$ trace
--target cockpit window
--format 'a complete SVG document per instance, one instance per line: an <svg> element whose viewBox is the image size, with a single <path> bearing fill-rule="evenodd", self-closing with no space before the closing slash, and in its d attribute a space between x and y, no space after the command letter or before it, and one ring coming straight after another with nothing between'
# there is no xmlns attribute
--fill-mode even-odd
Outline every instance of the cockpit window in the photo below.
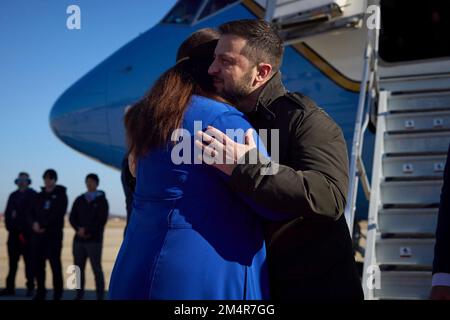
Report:
<svg viewBox="0 0 450 320"><path fill-rule="evenodd" d="M205 7L199 18L200 19L202 19L208 16L213 14L223 8L233 3L237 2L237 0L210 0L206 6Z"/></svg>
<svg viewBox="0 0 450 320"><path fill-rule="evenodd" d="M180 24L191 24L194 20L201 5L204 0L182 0L178 2L162 21L163 23Z"/></svg>

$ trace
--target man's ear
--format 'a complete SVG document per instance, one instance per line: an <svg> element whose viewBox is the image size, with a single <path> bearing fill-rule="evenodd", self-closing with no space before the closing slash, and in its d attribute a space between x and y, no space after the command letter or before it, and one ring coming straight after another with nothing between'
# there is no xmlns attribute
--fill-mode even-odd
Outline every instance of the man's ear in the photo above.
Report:
<svg viewBox="0 0 450 320"><path fill-rule="evenodd" d="M272 71L273 69L271 65L266 63L259 63L257 67L256 81L262 83L266 82L271 76L272 75Z"/></svg>

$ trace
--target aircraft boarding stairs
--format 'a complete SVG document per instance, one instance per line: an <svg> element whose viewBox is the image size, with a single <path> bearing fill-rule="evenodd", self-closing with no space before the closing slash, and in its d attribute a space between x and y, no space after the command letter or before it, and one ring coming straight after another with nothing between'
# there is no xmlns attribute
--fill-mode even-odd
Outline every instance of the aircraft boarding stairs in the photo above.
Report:
<svg viewBox="0 0 450 320"><path fill-rule="evenodd" d="M431 288L431 270L434 253L434 237L443 176L447 152L450 142L450 90L434 89L428 85L423 91L420 87L420 80L415 83L409 79L397 78L396 83L404 88L394 88L390 91L384 90L380 91L378 101L378 112L369 210L368 229L365 257L363 285L367 299L427 299Z"/></svg>
<svg viewBox="0 0 450 320"><path fill-rule="evenodd" d="M434 74L422 69L424 75L410 76L393 73L384 78L379 75L378 57L379 27L368 31L367 43L350 161L350 184L345 214L349 229L353 231L358 185L360 181L369 202L368 227L362 283L366 299L428 299L431 287L431 272L433 259L437 216L447 151L450 143L450 75ZM306 36L343 28L355 28L363 17L368 5L373 4L379 5L379 1L331 0L312 1L308 0L293 1L283 0L259 0L265 3L267 20L275 24L286 44L297 42ZM362 154L365 132L372 117L371 111L376 106L376 132L371 182L367 177L362 159ZM379 26L381 13L378 9L376 20Z"/></svg>

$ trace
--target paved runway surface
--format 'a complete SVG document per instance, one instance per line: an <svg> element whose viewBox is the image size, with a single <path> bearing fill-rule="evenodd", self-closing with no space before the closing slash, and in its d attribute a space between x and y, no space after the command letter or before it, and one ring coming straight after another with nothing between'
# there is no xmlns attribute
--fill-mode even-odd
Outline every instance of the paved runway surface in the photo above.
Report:
<svg viewBox="0 0 450 320"><path fill-rule="evenodd" d="M105 279L106 289L109 285L109 280L116 256L123 238L123 232L125 225L125 220L114 218L108 220L105 230L102 263ZM75 295L75 291L66 289L66 281L71 274L65 273L68 267L73 264L72 247L74 232L67 220L64 231L64 244L62 254L63 271L65 290L63 299L73 299ZM3 219L0 217L0 288L4 288L8 271L7 243L7 232L4 226ZM22 258L19 263L19 268L16 278L16 296L0 297L0 300L6 300L10 299L19 300L30 300L26 296L25 284L24 265ZM85 299L95 299L95 284L94 277L89 261L86 267L86 290ZM47 299L51 299L52 295L52 284L51 268L47 261L46 274Z"/></svg>

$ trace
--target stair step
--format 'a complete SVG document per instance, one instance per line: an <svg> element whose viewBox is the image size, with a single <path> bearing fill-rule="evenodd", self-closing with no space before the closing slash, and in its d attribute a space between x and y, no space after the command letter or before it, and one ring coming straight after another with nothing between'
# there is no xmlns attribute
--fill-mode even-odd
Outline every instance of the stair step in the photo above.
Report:
<svg viewBox="0 0 450 320"><path fill-rule="evenodd" d="M432 266L428 266L410 265L404 265L406 264L400 265L384 265L380 264L379 267L381 271L403 271L414 272L421 271L432 272Z"/></svg>
<svg viewBox="0 0 450 320"><path fill-rule="evenodd" d="M384 209L424 209L435 208L439 208L439 202L435 203L417 203L413 204L409 203L397 204L383 204L382 207Z"/></svg>
<svg viewBox="0 0 450 320"><path fill-rule="evenodd" d="M431 280L432 276L431 272L421 271L381 271L380 278L380 289L374 289L374 295L376 299L399 299L403 300L410 299L428 299L431 288Z"/></svg>
<svg viewBox="0 0 450 320"><path fill-rule="evenodd" d="M442 131L444 132L426 133L413 133L405 135L406 134L393 134L385 133L384 140L384 147L385 153L420 153L436 152L443 153L447 151L450 143L450 131Z"/></svg>
<svg viewBox="0 0 450 320"><path fill-rule="evenodd" d="M429 176L442 177L444 171L446 159L446 155L439 155L435 156L405 156L395 157L383 156L383 176L388 177L420 177Z"/></svg>
<svg viewBox="0 0 450 320"><path fill-rule="evenodd" d="M421 112L394 114L390 114L386 116L386 131L397 131L404 130L410 132L414 132L418 130L448 129L450 129L450 110L443 112L426 112L428 113Z"/></svg>
<svg viewBox="0 0 450 320"><path fill-rule="evenodd" d="M446 128L434 128L432 129L412 130L402 130L390 131L386 131L387 134L392 135L408 135L412 133L421 134L428 134L426 133L434 134L441 133L450 132L450 129Z"/></svg>
<svg viewBox="0 0 450 320"><path fill-rule="evenodd" d="M384 205L413 205L434 204L440 202L440 196L442 185L442 180L430 180L428 181L398 181L382 182L380 186L381 200Z"/></svg>
<svg viewBox="0 0 450 320"><path fill-rule="evenodd" d="M435 234L437 220L438 208L426 208L424 209L383 209L379 211L378 218L378 229L380 233L403 234L410 234L414 233L425 234Z"/></svg>
<svg viewBox="0 0 450 320"><path fill-rule="evenodd" d="M364 287L366 298L373 299L426 299L430 295L437 219L447 153L450 143L450 88L446 87L441 90L429 91L434 88L405 87L401 92L394 93L384 91L380 92L379 105L380 116L377 127L378 131L375 150L379 153L374 155L374 177L381 177L374 182L371 200L377 205L370 205L367 244L364 268L369 271L372 266L378 266L381 285L378 289ZM372 280L368 274L364 274L364 280ZM410 90L423 90L413 92Z"/></svg>
<svg viewBox="0 0 450 320"><path fill-rule="evenodd" d="M447 151L445 152L440 151L438 152L433 152L429 151L431 152L391 152L383 154L383 157L414 157L429 156L444 157L444 159L447 155Z"/></svg>
<svg viewBox="0 0 450 320"><path fill-rule="evenodd" d="M413 111L436 110L437 109L450 109L450 94L447 90L443 92L424 93L412 94L406 94L392 95L388 99L387 111L404 111L406 110Z"/></svg>
<svg viewBox="0 0 450 320"><path fill-rule="evenodd" d="M440 181L444 178L441 176L416 176L418 177L410 176L405 176L403 177L386 177L384 180L387 182L392 182L390 181L396 182L400 181L401 182L409 182L428 181Z"/></svg>
<svg viewBox="0 0 450 320"><path fill-rule="evenodd" d="M397 239L384 239L380 237L377 237L376 246L376 260L378 264L393 265L432 266L433 258L435 239L417 239L413 238Z"/></svg>

